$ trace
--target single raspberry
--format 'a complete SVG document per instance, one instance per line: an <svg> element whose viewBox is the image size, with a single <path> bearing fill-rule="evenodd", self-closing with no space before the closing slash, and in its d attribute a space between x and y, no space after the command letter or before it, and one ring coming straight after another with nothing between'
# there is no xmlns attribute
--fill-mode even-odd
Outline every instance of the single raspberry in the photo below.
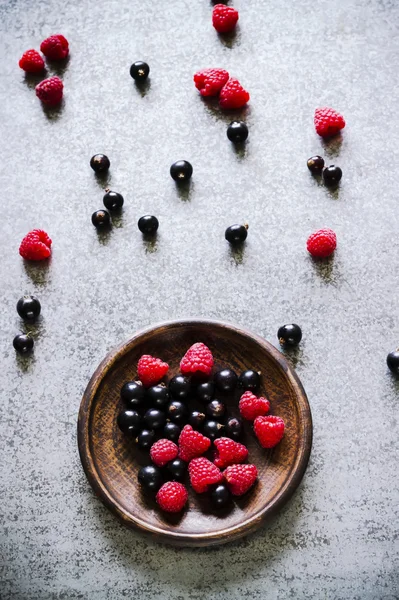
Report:
<svg viewBox="0 0 399 600"><path fill-rule="evenodd" d="M277 416L258 416L254 422L254 432L260 443L263 448L271 448L277 445L281 440L283 438L285 426L283 419Z"/></svg>
<svg viewBox="0 0 399 600"><path fill-rule="evenodd" d="M49 37L44 40L41 44L40 48L42 52L45 56L51 60L60 60L64 59L68 56L69 50L69 45L67 40L64 36L60 34L56 34Z"/></svg>
<svg viewBox="0 0 399 600"><path fill-rule="evenodd" d="M51 254L51 247L52 241L44 231L40 230L33 230L24 237L19 248L19 254L25 259L35 261L40 261L49 258Z"/></svg>
<svg viewBox="0 0 399 600"><path fill-rule="evenodd" d="M137 370L138 376L142 383L145 387L149 387L155 385L165 376L169 369L169 365L158 358L154 357L150 355L142 355L138 362Z"/></svg>
<svg viewBox="0 0 399 600"><path fill-rule="evenodd" d="M19 67L28 73L38 73L44 71L44 63L43 59L39 53L35 49L30 49L24 53L19 61Z"/></svg>
<svg viewBox="0 0 399 600"><path fill-rule="evenodd" d="M222 69L217 69L209 68L197 72L194 76L195 87L199 90L201 95L205 97L213 96L217 96L229 78L229 73Z"/></svg>
<svg viewBox="0 0 399 600"><path fill-rule="evenodd" d="M211 444L211 440L197 431L193 429L191 425L185 425L180 434L178 442L179 448L179 458L187 462L205 453L209 448Z"/></svg>
<svg viewBox="0 0 399 600"><path fill-rule="evenodd" d="M214 441L214 445L216 448L214 460L215 465L220 468L224 468L230 465L244 462L248 456L248 449L244 445L226 437L222 437Z"/></svg>
<svg viewBox="0 0 399 600"><path fill-rule="evenodd" d="M330 229L326 228L327 229L321 229L310 235L307 241L307 249L310 254L314 257L319 258L323 258L327 257L333 253L336 248L337 244L337 240L335 232Z"/></svg>
<svg viewBox="0 0 399 600"><path fill-rule="evenodd" d="M236 496L240 496L246 493L254 484L257 478L258 474L256 466L252 464L238 464L227 467L223 474L223 475L232 494Z"/></svg>
<svg viewBox="0 0 399 600"><path fill-rule="evenodd" d="M151 459L156 466L163 467L168 463L176 458L178 454L178 448L176 444L170 440L166 439L160 439L151 446L150 453Z"/></svg>
<svg viewBox="0 0 399 600"><path fill-rule="evenodd" d="M35 89L37 97L47 106L54 106L60 103L62 99L63 95L63 82L58 77L54 76L54 77L49 78L42 81L37 85Z"/></svg>
<svg viewBox="0 0 399 600"><path fill-rule="evenodd" d="M180 363L180 372L186 375L190 374L201 373L210 376L214 362L212 354L208 347L202 343L196 343L191 346L182 359Z"/></svg>
<svg viewBox="0 0 399 600"><path fill-rule="evenodd" d="M245 419L250 421L254 421L256 417L268 414L270 407L270 401L263 397L257 398L252 392L248 391L241 396L239 403L239 408L241 416Z"/></svg>
<svg viewBox="0 0 399 600"><path fill-rule="evenodd" d="M186 488L183 484L173 481L169 481L160 488L156 496L156 500L161 509L166 512L173 513L180 512L186 505L188 498L188 493Z"/></svg>
<svg viewBox="0 0 399 600"><path fill-rule="evenodd" d="M195 458L190 462L188 470L189 470L190 481L193 488L196 493L203 493L209 490L209 486L219 483L223 480L223 476L220 470L209 460L203 457Z"/></svg>
<svg viewBox="0 0 399 600"><path fill-rule="evenodd" d="M250 100L250 96L248 92L242 87L238 80L234 78L230 78L226 84L222 89L220 93L219 102L221 108L226 109L237 109L242 107Z"/></svg>
<svg viewBox="0 0 399 600"><path fill-rule="evenodd" d="M227 6L223 4L218 4L214 6L212 16L212 22L215 29L220 33L226 33L230 32L234 29L239 18L239 14L237 10L232 7Z"/></svg>
<svg viewBox="0 0 399 600"><path fill-rule="evenodd" d="M345 127L345 122L344 117L332 108L322 107L324 108L318 108L315 110L314 121L316 131L320 136L325 138L330 137L336 135L339 131Z"/></svg>

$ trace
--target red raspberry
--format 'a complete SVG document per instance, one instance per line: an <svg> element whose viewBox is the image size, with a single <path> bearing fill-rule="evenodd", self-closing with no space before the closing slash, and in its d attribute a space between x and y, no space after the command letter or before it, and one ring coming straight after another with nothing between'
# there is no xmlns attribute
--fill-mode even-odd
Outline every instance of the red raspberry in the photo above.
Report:
<svg viewBox="0 0 399 600"><path fill-rule="evenodd" d="M239 464L230 466L222 473L232 494L236 496L240 496L246 493L254 484L257 478L258 474L256 466L252 464Z"/></svg>
<svg viewBox="0 0 399 600"><path fill-rule="evenodd" d="M145 387L149 387L155 385L165 376L169 369L169 365L158 358L154 357L150 355L142 355L138 362L137 370L138 376L142 383Z"/></svg>
<svg viewBox="0 0 399 600"><path fill-rule="evenodd" d="M316 132L322 137L330 137L336 135L339 131L345 127L345 122L344 117L333 109L325 107L321 108L318 108L315 110L314 121Z"/></svg>
<svg viewBox="0 0 399 600"><path fill-rule="evenodd" d="M60 34L56 34L49 37L44 40L41 44L40 48L42 52L45 56L51 60L61 60L67 57L69 52L69 45L67 40L64 36Z"/></svg>
<svg viewBox="0 0 399 600"><path fill-rule="evenodd" d="M188 375L189 374L202 373L208 376L211 374L212 368L214 363L212 353L206 345L202 343L196 343L191 346L182 359L180 363L180 367L181 373Z"/></svg>
<svg viewBox="0 0 399 600"><path fill-rule="evenodd" d="M51 247L52 241L44 231L40 230L33 230L24 237L19 248L19 254L25 259L35 261L40 261L49 258L51 254Z"/></svg>
<svg viewBox="0 0 399 600"><path fill-rule="evenodd" d="M241 416L245 419L250 421L254 421L256 417L268 414L270 407L270 401L263 397L257 398L252 392L248 391L241 396L239 403L239 408Z"/></svg>
<svg viewBox="0 0 399 600"><path fill-rule="evenodd" d="M244 462L248 456L248 449L244 445L226 437L222 437L214 441L214 445L216 448L214 463L218 468L224 468L230 465Z"/></svg>
<svg viewBox="0 0 399 600"><path fill-rule="evenodd" d="M44 62L40 54L34 49L30 49L24 53L19 61L19 67L28 73L38 73L44 71Z"/></svg>
<svg viewBox="0 0 399 600"><path fill-rule="evenodd" d="M258 416L254 422L254 432L263 448L271 448L277 445L281 440L283 438L285 426L283 419L277 416Z"/></svg>
<svg viewBox="0 0 399 600"><path fill-rule="evenodd" d="M229 78L229 73L222 69L215 69L209 68L197 72L194 76L195 87L199 90L201 95L205 97L212 96L217 96Z"/></svg>
<svg viewBox="0 0 399 600"><path fill-rule="evenodd" d="M180 434L178 442L179 446L179 458L187 462L188 462L192 459L202 455L208 450L211 444L211 440L197 431L194 430L191 425L185 425Z"/></svg>
<svg viewBox="0 0 399 600"><path fill-rule="evenodd" d="M37 85L35 89L37 97L47 106L54 106L60 103L62 99L63 95L63 82L57 77L55 76L44 80Z"/></svg>
<svg viewBox="0 0 399 600"><path fill-rule="evenodd" d="M214 6L212 17L212 22L215 29L220 33L225 33L230 32L234 29L239 18L239 14L237 10L231 7L227 6L223 4L218 4Z"/></svg>
<svg viewBox="0 0 399 600"><path fill-rule="evenodd" d="M151 446L150 453L151 459L156 466L163 467L168 463L176 458L178 454L178 448L176 444L170 440L166 439L160 439Z"/></svg>
<svg viewBox="0 0 399 600"><path fill-rule="evenodd" d="M226 109L237 109L242 107L250 100L250 96L248 92L242 87L238 80L234 78L230 78L226 84L222 89L220 93L219 102L221 108Z"/></svg>
<svg viewBox="0 0 399 600"><path fill-rule="evenodd" d="M194 458L190 463L188 467L191 485L196 493L203 493L208 491L210 485L213 485L219 483L223 480L223 476L220 470L209 460L203 457L198 458Z"/></svg>
<svg viewBox="0 0 399 600"><path fill-rule="evenodd" d="M173 481L169 481L160 488L156 496L156 500L161 509L166 512L173 513L180 512L186 505L188 498L188 493L186 488L183 484Z"/></svg>
<svg viewBox="0 0 399 600"><path fill-rule="evenodd" d="M319 258L324 258L332 254L336 248L337 244L337 240L335 232L330 229L326 228L327 229L321 229L310 235L307 241L307 249L310 254L314 257Z"/></svg>

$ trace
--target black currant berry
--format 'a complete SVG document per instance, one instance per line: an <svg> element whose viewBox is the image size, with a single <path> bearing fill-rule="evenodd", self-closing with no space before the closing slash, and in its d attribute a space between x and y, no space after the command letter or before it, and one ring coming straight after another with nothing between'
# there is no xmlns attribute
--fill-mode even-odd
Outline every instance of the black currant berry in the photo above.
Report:
<svg viewBox="0 0 399 600"><path fill-rule="evenodd" d="M230 503L232 498L231 494L226 484L218 484L211 494L211 502L215 508L220 508L224 507Z"/></svg>
<svg viewBox="0 0 399 600"><path fill-rule="evenodd" d="M141 486L145 489L151 492L157 492L163 483L163 479L161 471L159 468L153 465L149 465L141 468L138 473L138 481Z"/></svg>
<svg viewBox="0 0 399 600"><path fill-rule="evenodd" d="M36 297L32 296L25 296L20 298L16 306L18 314L23 320L28 321L33 321L39 317L41 310L41 305L39 301Z"/></svg>
<svg viewBox="0 0 399 600"><path fill-rule="evenodd" d="M300 327L296 324L287 324L280 327L277 333L277 336L281 345L291 346L295 346L299 344L302 338L302 332Z"/></svg>
<svg viewBox="0 0 399 600"><path fill-rule="evenodd" d="M171 165L170 172L171 177L177 182L187 182L191 177L193 172L193 168L191 164L187 161L183 160L179 160Z"/></svg>
<svg viewBox="0 0 399 600"><path fill-rule="evenodd" d="M141 61L137 61L131 65L130 70L130 74L133 79L137 82L142 82L146 80L149 74L150 70L149 65L145 62Z"/></svg>
<svg viewBox="0 0 399 600"><path fill-rule="evenodd" d="M167 422L164 427L163 432L163 437L172 441L177 442L179 438L181 430L181 428L175 423L171 422Z"/></svg>
<svg viewBox="0 0 399 600"><path fill-rule="evenodd" d="M91 168L97 173L102 173L107 172L110 167L110 162L107 156L103 154L96 154L91 158L90 163Z"/></svg>
<svg viewBox="0 0 399 600"><path fill-rule="evenodd" d="M121 209L124 203L124 198L120 193L109 190L106 190L106 193L103 198L103 202L105 207L110 211L116 211Z"/></svg>
<svg viewBox="0 0 399 600"><path fill-rule="evenodd" d="M136 410L144 405L145 401L145 389L140 382L135 381L131 381L125 383L122 387L120 392L121 398L125 405L130 408Z"/></svg>
<svg viewBox="0 0 399 600"><path fill-rule="evenodd" d="M167 408L167 416L171 421L180 425L187 421L188 412L186 406L180 401L172 401Z"/></svg>
<svg viewBox="0 0 399 600"><path fill-rule="evenodd" d="M156 435L154 430L149 430L145 429L141 431L136 439L137 444L139 448L145 450L149 450L155 441L156 439Z"/></svg>
<svg viewBox="0 0 399 600"><path fill-rule="evenodd" d="M392 373L397 374L399 374L399 349L397 350L389 353L386 360L388 368L390 369Z"/></svg>
<svg viewBox="0 0 399 600"><path fill-rule="evenodd" d="M146 392L146 396L148 401L148 405L158 409L162 409L169 401L169 395L168 390L164 384L161 384L148 388Z"/></svg>
<svg viewBox="0 0 399 600"><path fill-rule="evenodd" d="M207 437L213 441L214 440L222 435L224 428L224 426L214 420L206 420L204 423L203 427L203 431L202 433Z"/></svg>
<svg viewBox="0 0 399 600"><path fill-rule="evenodd" d="M229 369L224 369L217 372L214 377L214 381L216 388L220 391L224 393L228 393L234 391L237 384L238 379L236 374L233 370Z"/></svg>
<svg viewBox="0 0 399 600"><path fill-rule="evenodd" d="M197 389L196 390L196 395L199 401L204 404L208 404L212 399L214 394L215 387L213 382L205 382L203 383L198 385Z"/></svg>
<svg viewBox="0 0 399 600"><path fill-rule="evenodd" d="M165 425L166 419L165 413L158 409L152 408L147 410L144 416L144 421L146 425L149 429L154 429L156 430L161 428Z"/></svg>
<svg viewBox="0 0 399 600"><path fill-rule="evenodd" d="M227 228L225 232L225 238L229 243L233 245L237 245L242 243L246 240L248 232L248 224L242 225L235 224Z"/></svg>
<svg viewBox="0 0 399 600"><path fill-rule="evenodd" d="M245 391L250 391L255 392L260 386L261 380L260 373L253 370L248 370L243 372L240 376L238 380L238 386Z"/></svg>
<svg viewBox="0 0 399 600"><path fill-rule="evenodd" d="M111 226L111 220L109 212L106 210L101 209L94 212L91 217L92 223L96 228L102 229L107 228Z"/></svg>
<svg viewBox="0 0 399 600"><path fill-rule="evenodd" d="M124 434L132 437L136 437L140 430L141 425L142 421L141 417L138 412L130 409L123 409L119 414L117 418L117 423L120 429Z"/></svg>
<svg viewBox="0 0 399 600"><path fill-rule="evenodd" d="M342 171L339 166L331 165L323 170L323 179L326 186L331 187L337 186L342 177Z"/></svg>
<svg viewBox="0 0 399 600"><path fill-rule="evenodd" d="M154 216L149 215L145 215L139 219L138 223L138 227L141 232L146 235L153 235L157 232L159 225L158 219Z"/></svg>
<svg viewBox="0 0 399 600"><path fill-rule="evenodd" d="M27 354L33 349L34 343L33 339L29 335L23 334L19 334L13 338L13 346L16 351L21 354Z"/></svg>
<svg viewBox="0 0 399 600"><path fill-rule="evenodd" d="M243 428L242 421L235 417L231 417L226 422L224 427L225 435L236 441L240 439L242 435Z"/></svg>
<svg viewBox="0 0 399 600"><path fill-rule="evenodd" d="M226 407L225 404L220 401L216 399L213 399L206 407L206 412L208 416L213 418L215 419L219 419L223 417L226 411Z"/></svg>
<svg viewBox="0 0 399 600"><path fill-rule="evenodd" d="M187 399L190 393L191 387L189 378L182 375L176 375L170 380L169 385L169 391L172 397L178 400L183 400Z"/></svg>
<svg viewBox="0 0 399 600"><path fill-rule="evenodd" d="M201 429L203 424L205 420L205 414L201 412L197 411L194 411L189 414L188 422L194 429L199 430Z"/></svg>
<svg viewBox="0 0 399 600"><path fill-rule="evenodd" d="M165 468L166 476L170 479L178 481L184 481L187 471L187 463L179 458L176 458L168 463Z"/></svg>
<svg viewBox="0 0 399 600"><path fill-rule="evenodd" d="M319 155L315 155L308 159L307 164L308 168L313 175L321 175L325 163L323 158Z"/></svg>
<svg viewBox="0 0 399 600"><path fill-rule="evenodd" d="M248 135L248 128L245 122L241 121L234 121L229 124L227 131L227 135L228 139L234 143L238 143L243 142L247 139Z"/></svg>

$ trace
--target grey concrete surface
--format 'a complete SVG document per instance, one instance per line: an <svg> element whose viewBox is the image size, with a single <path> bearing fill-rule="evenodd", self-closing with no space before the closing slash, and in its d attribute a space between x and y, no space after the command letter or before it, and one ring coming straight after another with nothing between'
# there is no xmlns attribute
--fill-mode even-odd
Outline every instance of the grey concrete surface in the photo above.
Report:
<svg viewBox="0 0 399 600"><path fill-rule="evenodd" d="M59 0L0 1L1 93L1 301L0 514L1 536L1 600L118 600L124 598L181 600L286 599L393 600L399 598L398 519L398 422L399 382L386 369L385 354L399 345L398 121L399 5L395 0L360 0L234 1L241 14L237 35L224 41L217 36L210 23L212 5L208 0L67 2ZM308 471L299 490L281 513L258 533L238 543L209 550L179 550L155 544L122 527L95 498L81 468L76 445L76 422L80 399L90 375L107 351L140 328L163 320L194 316L218 318L243 325L275 343L278 325L297 321L303 328L303 344L291 358L308 393L314 417L314 447ZM192 74L201 67L226 67L252 94L250 105L243 113L251 132L245 149L236 152L225 136L230 117L200 100L192 84ZM34 93L34 83L17 68L23 50L39 46L44 36L61 31L70 41L71 52L68 64L48 72L62 74L66 96L60 110L44 111ZM91 212L101 207L105 181L97 181L88 163L95 152L105 152L112 161L108 184L125 195L125 209L109 235L98 236L90 221ZM31 330L36 340L34 356L20 359L12 349L12 337L22 328L14 306L23 293L35 293L42 302L42 319ZM29 230L43 227L53 239L53 257L48 265L26 265L18 255L19 241ZM324 144L313 131L312 117L315 106L333 106L344 113L348 125L340 140ZM335 229L339 245L334 259L318 265L306 255L306 237L322 225ZM334 193L309 176L305 159L318 152L343 168L342 186ZM170 164L181 157L191 161L195 170L190 190L179 193L168 173ZM243 252L232 253L223 238L226 225L247 220L250 232ZM155 244L144 243L135 222L147 212L158 216L161 226ZM130 63L141 58L151 65L151 82L140 92L129 76Z"/></svg>

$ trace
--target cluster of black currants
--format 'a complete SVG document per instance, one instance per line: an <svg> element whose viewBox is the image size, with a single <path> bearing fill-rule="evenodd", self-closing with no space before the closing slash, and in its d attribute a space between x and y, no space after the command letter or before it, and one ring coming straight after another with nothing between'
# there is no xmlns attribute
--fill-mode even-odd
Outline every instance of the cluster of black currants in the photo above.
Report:
<svg viewBox="0 0 399 600"><path fill-rule="evenodd" d="M307 164L308 168L312 174L318 176L322 175L324 183L328 187L336 187L339 183L342 177L342 172L341 168L335 165L331 165L325 168L325 161L320 155L316 155L308 159Z"/></svg>
<svg viewBox="0 0 399 600"><path fill-rule="evenodd" d="M41 305L39 300L34 296L24 296L18 300L16 308L19 315L24 322L31 324L37 320L41 312ZM34 344L33 338L29 334L21 333L14 337L13 342L13 346L16 351L21 354L28 354L33 350Z"/></svg>

